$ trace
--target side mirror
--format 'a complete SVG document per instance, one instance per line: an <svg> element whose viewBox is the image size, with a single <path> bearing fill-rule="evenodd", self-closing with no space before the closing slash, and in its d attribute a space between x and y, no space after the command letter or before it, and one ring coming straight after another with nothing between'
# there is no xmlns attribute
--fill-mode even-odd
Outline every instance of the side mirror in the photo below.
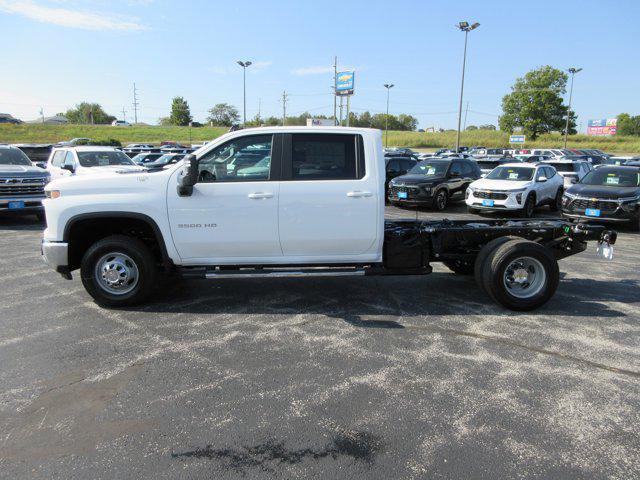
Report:
<svg viewBox="0 0 640 480"><path fill-rule="evenodd" d="M65 164L60 167L64 170L66 170L73 174L75 173L75 168L73 165L69 165Z"/></svg>
<svg viewBox="0 0 640 480"><path fill-rule="evenodd" d="M547 177L543 176L541 176L537 179L539 180L537 181L542 183L547 181Z"/></svg>
<svg viewBox="0 0 640 480"><path fill-rule="evenodd" d="M196 156L192 154L189 154L184 157L184 163L181 175L178 179L177 191L179 196L191 196L193 192L193 186L197 183L198 177L198 162Z"/></svg>

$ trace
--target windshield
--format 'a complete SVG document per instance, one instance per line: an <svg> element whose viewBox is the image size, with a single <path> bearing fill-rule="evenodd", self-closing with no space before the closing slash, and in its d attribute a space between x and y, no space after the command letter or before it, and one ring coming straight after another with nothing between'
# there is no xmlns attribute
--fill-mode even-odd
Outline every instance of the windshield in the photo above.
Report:
<svg viewBox="0 0 640 480"><path fill-rule="evenodd" d="M150 167L167 165L173 163L175 163L180 160L184 157L184 155L174 154L166 154L161 156L155 160L149 162L146 166ZM147 162L142 162L145 163Z"/></svg>
<svg viewBox="0 0 640 480"><path fill-rule="evenodd" d="M534 173L535 169L531 168L521 167L498 167L488 174L486 178L489 179L513 181L528 181L532 180Z"/></svg>
<svg viewBox="0 0 640 480"><path fill-rule="evenodd" d="M579 183L587 185L602 186L625 187L636 187L640 186L640 172L632 170L615 170L599 168L588 173Z"/></svg>
<svg viewBox="0 0 640 480"><path fill-rule="evenodd" d="M98 151L94 152L77 152L78 154L79 162L82 167L93 167L134 165L133 161L125 154L119 151Z"/></svg>
<svg viewBox="0 0 640 480"><path fill-rule="evenodd" d="M565 172L574 173L574 163L572 162L558 162L554 163L550 162L546 162L547 165L551 165L552 166L559 172Z"/></svg>
<svg viewBox="0 0 640 480"><path fill-rule="evenodd" d="M0 165L13 165L32 166L32 163L29 159L22 151L18 149L9 148L7 149L0 149Z"/></svg>
<svg viewBox="0 0 640 480"><path fill-rule="evenodd" d="M441 177L445 175L451 162L443 162L445 161L437 162L424 161L415 165L408 173L421 175L428 176L437 176Z"/></svg>

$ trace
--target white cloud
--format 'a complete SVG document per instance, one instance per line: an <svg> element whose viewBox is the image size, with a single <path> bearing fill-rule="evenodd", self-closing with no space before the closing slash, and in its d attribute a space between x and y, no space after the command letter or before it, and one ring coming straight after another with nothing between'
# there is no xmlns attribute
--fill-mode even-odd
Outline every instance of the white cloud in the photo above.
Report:
<svg viewBox="0 0 640 480"><path fill-rule="evenodd" d="M0 10L10 14L17 14L42 23L48 23L65 27L92 30L112 30L133 31L146 29L147 28L129 19L126 20L117 16L91 12L75 10L70 8L59 8L46 6L37 4L30 0L0 0Z"/></svg>
<svg viewBox="0 0 640 480"><path fill-rule="evenodd" d="M301 67L291 70L292 74L300 76L333 73L335 67L331 66L310 66L306 67ZM338 66L338 71L348 71L357 70L353 67L343 66Z"/></svg>

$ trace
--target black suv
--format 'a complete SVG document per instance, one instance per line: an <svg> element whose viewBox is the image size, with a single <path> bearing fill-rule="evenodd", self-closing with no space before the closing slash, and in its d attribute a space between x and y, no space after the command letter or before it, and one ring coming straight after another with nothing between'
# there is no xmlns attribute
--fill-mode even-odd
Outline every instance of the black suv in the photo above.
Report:
<svg viewBox="0 0 640 480"><path fill-rule="evenodd" d="M466 190L469 184L481 177L481 172L475 161L461 158L447 158L445 159L430 159L417 163L407 174L394 178L389 184L388 201L394 205L429 206L440 211L445 209L450 199L464 199Z"/></svg>
<svg viewBox="0 0 640 480"><path fill-rule="evenodd" d="M626 166L602 166L591 171L576 184L571 186L564 194L562 202L562 212L565 217L576 219L585 219L612 222L629 222L634 231L640 231L640 167Z"/></svg>
<svg viewBox="0 0 640 480"><path fill-rule="evenodd" d="M385 191L385 195L388 195L389 182L399 176L407 174L417 163L417 160L409 157L401 157L385 157L386 168Z"/></svg>

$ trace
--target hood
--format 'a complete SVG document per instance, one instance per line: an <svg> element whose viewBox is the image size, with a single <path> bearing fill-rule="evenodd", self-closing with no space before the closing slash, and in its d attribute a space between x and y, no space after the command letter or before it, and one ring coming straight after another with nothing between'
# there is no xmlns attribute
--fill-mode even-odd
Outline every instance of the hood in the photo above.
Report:
<svg viewBox="0 0 640 480"><path fill-rule="evenodd" d="M9 176L18 178L44 177L49 176L47 172L41 168L36 166L10 165L0 165L0 176Z"/></svg>
<svg viewBox="0 0 640 480"><path fill-rule="evenodd" d="M471 183L469 187L488 190L497 190L506 191L517 190L526 188L530 186L532 182L530 181L517 181L501 180L497 180L482 178Z"/></svg>
<svg viewBox="0 0 640 480"><path fill-rule="evenodd" d="M424 185L438 183L442 182L446 178L443 176L429 176L417 174L409 174L396 177L393 181L394 185L402 184L407 185Z"/></svg>
<svg viewBox="0 0 640 480"><path fill-rule="evenodd" d="M610 199L615 199L619 198L632 197L640 194L640 187L624 187L606 186L575 184L568 189L567 192L574 195L578 195L584 197Z"/></svg>
<svg viewBox="0 0 640 480"><path fill-rule="evenodd" d="M78 172L79 175L88 175L101 174L116 173L120 171L126 172L135 171L145 171L145 168L135 165L116 165L112 166L102 166L79 169Z"/></svg>

